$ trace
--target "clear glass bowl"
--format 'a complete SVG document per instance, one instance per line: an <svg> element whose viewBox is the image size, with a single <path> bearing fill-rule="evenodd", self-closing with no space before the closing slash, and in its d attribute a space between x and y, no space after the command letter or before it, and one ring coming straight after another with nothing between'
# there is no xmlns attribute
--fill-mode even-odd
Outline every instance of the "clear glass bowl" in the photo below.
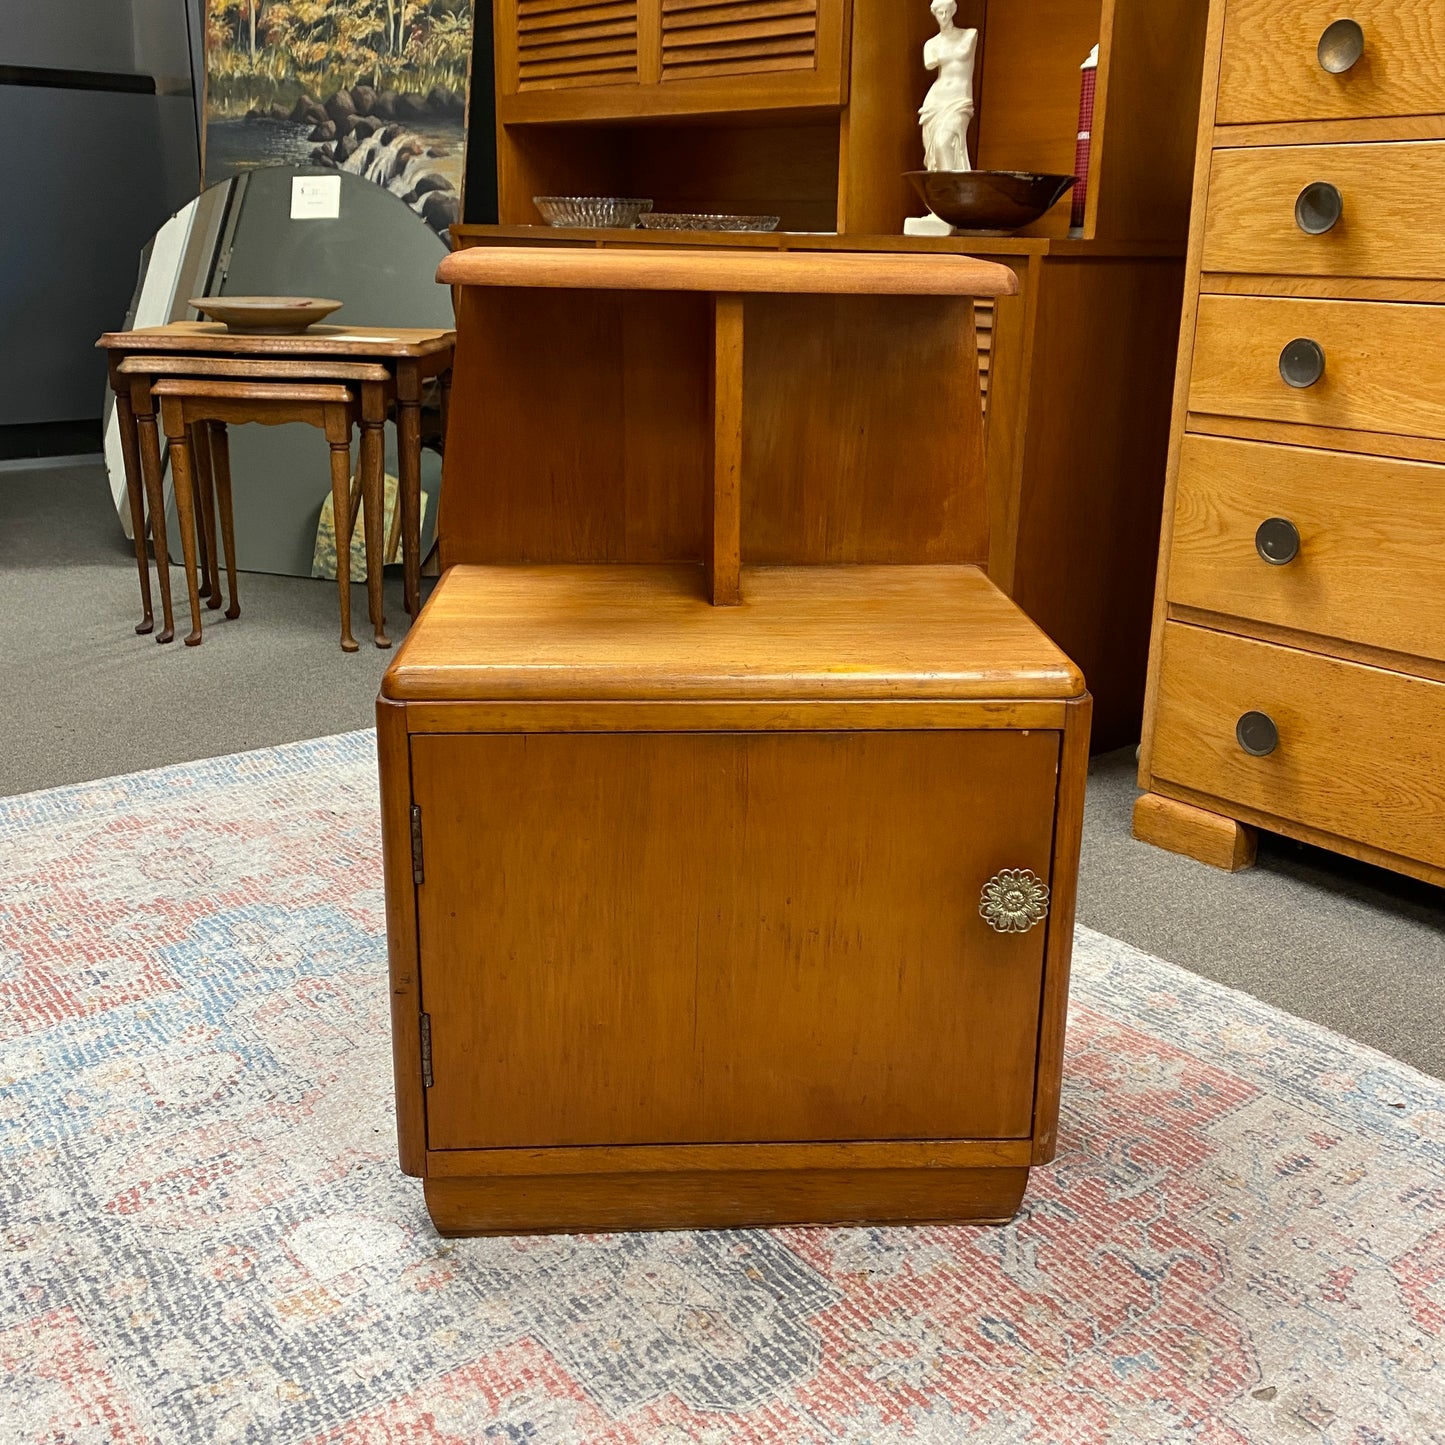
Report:
<svg viewBox="0 0 1445 1445"><path fill-rule="evenodd" d="M754 216L690 213L650 213L639 217L643 229L681 231L765 232L776 230L780 222L778 216Z"/></svg>
<svg viewBox="0 0 1445 1445"><path fill-rule="evenodd" d="M547 224L553 227L634 229L640 216L652 209L653 201L649 199L605 197L534 197L534 203Z"/></svg>

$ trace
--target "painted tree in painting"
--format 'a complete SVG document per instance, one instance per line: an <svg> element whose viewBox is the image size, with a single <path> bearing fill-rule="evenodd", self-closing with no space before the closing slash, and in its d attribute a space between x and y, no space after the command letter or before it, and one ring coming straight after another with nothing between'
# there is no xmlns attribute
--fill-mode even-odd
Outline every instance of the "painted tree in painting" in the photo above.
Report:
<svg viewBox="0 0 1445 1445"><path fill-rule="evenodd" d="M360 84L404 94L425 95L436 87L458 91L464 90L470 51L472 0L210 0L207 25L208 73L212 109L221 114L242 114L253 108L292 103L304 93L320 97Z"/></svg>

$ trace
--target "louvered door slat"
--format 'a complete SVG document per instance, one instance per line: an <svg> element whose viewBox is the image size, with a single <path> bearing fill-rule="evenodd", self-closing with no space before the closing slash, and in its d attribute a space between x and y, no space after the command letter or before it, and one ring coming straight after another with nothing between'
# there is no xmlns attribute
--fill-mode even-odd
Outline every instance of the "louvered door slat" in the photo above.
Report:
<svg viewBox="0 0 1445 1445"><path fill-rule="evenodd" d="M995 303L990 299L976 299L974 305L977 336L979 376L984 414L987 419L992 362L992 355Z"/></svg>
<svg viewBox="0 0 1445 1445"><path fill-rule="evenodd" d="M725 12L734 19L741 20L789 14L814 14L817 8L816 0L664 0L664 12L669 18L676 16L676 23L707 23L706 13L710 11Z"/></svg>
<svg viewBox="0 0 1445 1445"><path fill-rule="evenodd" d="M635 11L633 0L518 0L518 28L523 29L537 25L595 18L608 12Z"/></svg>
<svg viewBox="0 0 1445 1445"><path fill-rule="evenodd" d="M635 40L636 28L630 20L622 19L551 26L544 29L540 28L528 33L525 43L528 54L536 47L571 41L584 42L595 38L616 36Z"/></svg>
<svg viewBox="0 0 1445 1445"><path fill-rule="evenodd" d="M805 43L810 53L814 43L812 17L801 16L787 19L748 23L744 25L711 25L677 33L670 40L670 46L681 48L729 43L755 47L770 39L798 39Z"/></svg>
<svg viewBox="0 0 1445 1445"><path fill-rule="evenodd" d="M627 37L604 37L600 39L572 40L537 47L529 54L529 66L543 62L598 57L621 57L625 62L635 53L632 41Z"/></svg>
<svg viewBox="0 0 1445 1445"><path fill-rule="evenodd" d="M517 89L521 91L591 86L636 84L639 79L638 0L517 0Z"/></svg>

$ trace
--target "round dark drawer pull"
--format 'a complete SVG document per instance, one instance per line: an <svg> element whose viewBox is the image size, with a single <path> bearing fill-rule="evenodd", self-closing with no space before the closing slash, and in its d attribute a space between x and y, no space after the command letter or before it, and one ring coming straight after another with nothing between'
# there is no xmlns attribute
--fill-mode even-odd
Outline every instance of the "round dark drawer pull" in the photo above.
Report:
<svg viewBox="0 0 1445 1445"><path fill-rule="evenodd" d="M1256 533L1255 543L1258 554L1266 563L1277 566L1283 566L1292 562L1298 557L1301 546L1301 538L1297 527L1289 520L1282 518L1271 518L1262 523Z"/></svg>
<svg viewBox="0 0 1445 1445"><path fill-rule="evenodd" d="M1354 19L1340 19L1328 26L1321 36L1318 48L1319 63L1325 71L1337 75L1347 73L1361 58L1364 51L1364 33L1360 25Z"/></svg>
<svg viewBox="0 0 1445 1445"><path fill-rule="evenodd" d="M1324 376L1326 361L1325 352L1318 342L1308 338L1297 338L1286 345L1280 355L1279 369L1282 379L1294 389L1306 389L1315 385Z"/></svg>
<svg viewBox="0 0 1445 1445"><path fill-rule="evenodd" d="M1277 726L1267 714L1259 711L1246 712L1239 720L1236 729L1236 738L1241 748L1251 756L1264 757L1273 753L1279 745L1279 734Z"/></svg>
<svg viewBox="0 0 1445 1445"><path fill-rule="evenodd" d="M1322 235L1332 230L1341 218L1343 207L1342 195L1338 188L1329 182L1317 181L1305 187L1298 196L1295 208L1295 217L1298 228L1305 234L1313 236Z"/></svg>

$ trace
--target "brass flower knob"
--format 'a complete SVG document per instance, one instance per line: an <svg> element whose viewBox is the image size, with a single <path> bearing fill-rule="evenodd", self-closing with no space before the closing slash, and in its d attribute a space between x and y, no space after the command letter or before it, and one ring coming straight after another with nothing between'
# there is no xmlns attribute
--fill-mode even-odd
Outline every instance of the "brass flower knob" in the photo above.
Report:
<svg viewBox="0 0 1445 1445"><path fill-rule="evenodd" d="M1030 869L1011 869L1000 872L983 886L979 913L995 931L1004 934L1029 932L1048 916L1050 893L1049 887Z"/></svg>

